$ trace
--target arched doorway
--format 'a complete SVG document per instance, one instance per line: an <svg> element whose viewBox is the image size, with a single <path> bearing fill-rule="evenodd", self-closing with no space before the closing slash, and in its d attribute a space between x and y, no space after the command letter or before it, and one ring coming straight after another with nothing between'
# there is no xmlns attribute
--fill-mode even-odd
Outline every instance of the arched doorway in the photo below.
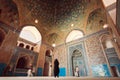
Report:
<svg viewBox="0 0 120 80"><path fill-rule="evenodd" d="M86 75L86 71L85 66L84 57L81 52L81 51L77 49L73 51L72 56L72 60L71 58L72 62L72 66L73 76L75 76L75 71L77 67L79 71L78 72L79 76L85 76Z"/></svg>
<svg viewBox="0 0 120 80"><path fill-rule="evenodd" d="M27 69L32 68L33 64L33 60L34 60L32 56L28 55L21 54L21 55L18 59L16 67L16 69Z"/></svg>
<svg viewBox="0 0 120 80"><path fill-rule="evenodd" d="M45 58L44 69L43 76L51 76L52 74L52 54L51 56L52 52L51 50L47 50L46 53Z"/></svg>
<svg viewBox="0 0 120 80"><path fill-rule="evenodd" d="M77 49L73 51L72 57L71 61L72 59L72 66L73 76L75 76L75 71L78 66L79 71L77 72L79 72L79 76L80 76L84 75L83 68L84 70L83 66L84 66L82 58L82 53L78 50Z"/></svg>
<svg viewBox="0 0 120 80"><path fill-rule="evenodd" d="M117 77L120 76L120 66L119 68L120 64L120 59L119 59L117 54L115 45L113 44L116 44L112 37L110 35L104 34L106 35L102 35L100 41L101 39L103 49L104 49L106 57L106 59L108 62L108 66L110 67L110 71L111 71L113 77Z"/></svg>
<svg viewBox="0 0 120 80"><path fill-rule="evenodd" d="M20 57L17 63L16 69L17 68L28 68L26 67L27 65L27 58L25 57Z"/></svg>
<svg viewBox="0 0 120 80"><path fill-rule="evenodd" d="M74 72L76 67L80 68L79 69L79 76L87 76L88 72L87 60L86 53L84 45L84 41L83 40L81 41L77 41L77 42L76 44L75 40L82 39L80 38L84 37L84 35L83 31L79 30L72 30L68 35L66 39L66 43L68 43L67 46L68 44L67 48L68 46L68 57L67 55L68 61L68 75L70 76L74 76L75 75ZM75 42L74 44L71 42Z"/></svg>
<svg viewBox="0 0 120 80"><path fill-rule="evenodd" d="M73 44L68 46L68 75L71 76L75 76L74 71L75 73L75 68L78 67L79 69L79 74L80 78L82 76L87 76L88 74L87 58L85 48L84 47L84 43L82 42L78 42L80 43Z"/></svg>

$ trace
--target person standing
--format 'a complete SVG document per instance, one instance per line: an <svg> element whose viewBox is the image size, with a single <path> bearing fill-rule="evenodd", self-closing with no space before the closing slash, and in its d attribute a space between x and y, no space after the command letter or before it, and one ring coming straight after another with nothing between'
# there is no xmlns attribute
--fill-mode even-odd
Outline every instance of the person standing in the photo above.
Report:
<svg viewBox="0 0 120 80"><path fill-rule="evenodd" d="M54 62L54 77L59 77L59 63L57 59L55 59Z"/></svg>
<svg viewBox="0 0 120 80"><path fill-rule="evenodd" d="M76 66L75 71L75 76L78 77L79 77L79 70L78 66Z"/></svg>
<svg viewBox="0 0 120 80"><path fill-rule="evenodd" d="M29 77L33 76L32 71L31 69L28 69L27 74L28 78Z"/></svg>

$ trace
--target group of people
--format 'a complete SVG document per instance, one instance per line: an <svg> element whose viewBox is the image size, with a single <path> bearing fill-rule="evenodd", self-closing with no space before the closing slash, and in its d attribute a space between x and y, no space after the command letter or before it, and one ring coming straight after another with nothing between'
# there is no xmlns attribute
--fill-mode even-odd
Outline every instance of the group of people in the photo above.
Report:
<svg viewBox="0 0 120 80"><path fill-rule="evenodd" d="M54 77L59 77L59 63L57 59L55 59L54 62ZM29 77L33 76L31 67L29 70L28 68L27 75Z"/></svg>
<svg viewBox="0 0 120 80"><path fill-rule="evenodd" d="M59 63L57 59L55 59L54 62L54 77L59 77L59 71L60 73L59 68ZM74 76L79 77L79 70L78 66L75 67ZM32 71L32 69L28 69L27 76L30 76L28 77L33 76Z"/></svg>

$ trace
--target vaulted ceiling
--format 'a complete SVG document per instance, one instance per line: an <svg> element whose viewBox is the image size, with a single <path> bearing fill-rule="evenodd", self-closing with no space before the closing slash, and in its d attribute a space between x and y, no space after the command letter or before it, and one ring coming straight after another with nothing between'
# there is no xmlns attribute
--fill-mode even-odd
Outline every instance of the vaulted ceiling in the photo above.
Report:
<svg viewBox="0 0 120 80"><path fill-rule="evenodd" d="M0 21L1 21L11 26L20 31L25 25L34 25L39 31L41 33L43 42L44 42L51 45L54 41L57 45L64 43L66 38L71 31L75 29L75 30L79 30L83 31L85 35L87 35L100 30L104 27L101 27L106 23L107 23L105 11L101 0L0 0ZM38 23L35 23L35 20L38 20Z"/></svg>

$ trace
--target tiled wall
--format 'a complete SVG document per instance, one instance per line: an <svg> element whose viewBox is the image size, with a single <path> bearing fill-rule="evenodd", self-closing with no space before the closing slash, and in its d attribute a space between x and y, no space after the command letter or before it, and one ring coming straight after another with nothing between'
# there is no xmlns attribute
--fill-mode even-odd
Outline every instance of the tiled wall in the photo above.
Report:
<svg viewBox="0 0 120 80"><path fill-rule="evenodd" d="M101 49L101 44L99 40L99 35L94 35L92 36L86 40L85 39L86 45L86 49L88 53L87 53L89 60L89 61L91 64L92 65L105 64L106 63L105 59L102 48Z"/></svg>
<svg viewBox="0 0 120 80"><path fill-rule="evenodd" d="M4 63L0 63L0 76L2 76L6 67L6 64Z"/></svg>
<svg viewBox="0 0 120 80"><path fill-rule="evenodd" d="M102 76L105 77L103 76L110 77L111 76L108 68L107 64L101 64L97 65L92 65L91 69L92 67L92 72L93 76L100 76L98 77Z"/></svg>
<svg viewBox="0 0 120 80"><path fill-rule="evenodd" d="M37 76L42 76L43 74L42 73L43 69L39 67L38 66L37 72Z"/></svg>
<svg viewBox="0 0 120 80"><path fill-rule="evenodd" d="M62 67L61 66L59 76L66 76L66 68Z"/></svg>

